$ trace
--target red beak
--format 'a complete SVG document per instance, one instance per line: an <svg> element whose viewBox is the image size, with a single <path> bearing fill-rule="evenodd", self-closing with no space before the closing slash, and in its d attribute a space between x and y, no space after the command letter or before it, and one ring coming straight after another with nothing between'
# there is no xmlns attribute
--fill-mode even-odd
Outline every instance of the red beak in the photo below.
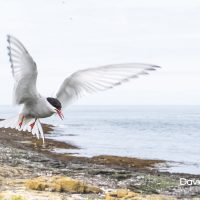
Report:
<svg viewBox="0 0 200 200"><path fill-rule="evenodd" d="M56 109L56 111L59 117L63 120L64 118L64 116L61 110Z"/></svg>

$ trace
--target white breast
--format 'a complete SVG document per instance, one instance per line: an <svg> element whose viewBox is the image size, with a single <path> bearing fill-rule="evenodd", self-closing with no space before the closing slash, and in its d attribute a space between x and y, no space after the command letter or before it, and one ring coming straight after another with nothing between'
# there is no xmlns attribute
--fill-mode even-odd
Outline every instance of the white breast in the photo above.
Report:
<svg viewBox="0 0 200 200"><path fill-rule="evenodd" d="M46 97L40 97L42 98L38 98L38 100L34 102L30 102L26 104L25 103L22 111L22 114L26 116L30 116L38 118L44 118L49 117L54 114L54 113L48 104L49 104L46 99Z"/></svg>

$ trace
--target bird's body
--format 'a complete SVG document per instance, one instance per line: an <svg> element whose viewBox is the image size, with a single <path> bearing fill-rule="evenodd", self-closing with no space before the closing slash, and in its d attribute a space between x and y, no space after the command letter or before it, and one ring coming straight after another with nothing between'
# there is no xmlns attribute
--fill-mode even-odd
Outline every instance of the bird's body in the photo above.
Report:
<svg viewBox="0 0 200 200"><path fill-rule="evenodd" d="M52 111L52 110L48 105L47 98L45 97L40 96L40 97L35 100L37 101L28 102L24 104L21 113L22 115L29 118L46 118L51 116L56 113Z"/></svg>
<svg viewBox="0 0 200 200"><path fill-rule="evenodd" d="M9 128L14 128L21 131L28 131L39 138L42 137L44 142L44 137L42 127L39 119L49 117L56 113L57 113L60 118L63 119L62 109L87 93L93 93L106 90L112 88L137 77L148 74L148 72L158 68L158 66L154 65L135 63L117 64L85 69L77 71L65 79L54 97L44 97L37 91L36 82L38 73L36 64L24 46L19 40L12 36L8 35L7 39L8 43L8 54L10 59L12 72L14 80L13 103L24 106L17 117L11 118L0 122L0 127Z"/></svg>

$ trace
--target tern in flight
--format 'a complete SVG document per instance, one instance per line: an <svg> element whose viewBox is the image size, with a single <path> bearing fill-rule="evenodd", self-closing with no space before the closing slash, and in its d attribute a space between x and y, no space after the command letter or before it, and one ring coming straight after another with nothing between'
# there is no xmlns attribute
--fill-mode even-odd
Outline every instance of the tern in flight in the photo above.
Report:
<svg viewBox="0 0 200 200"><path fill-rule="evenodd" d="M8 45L8 53L11 65L12 73L14 80L13 100L14 104L22 105L22 109L18 116L2 121L0 123L0 128L12 128L21 131L26 131L30 132L38 138L42 138L44 143L44 136L42 127L39 119L49 117L56 113L62 120L64 117L62 111L65 107L86 94L106 90L112 88L137 77L141 75L145 75L149 72L157 69L159 66L148 64L135 63L115 64L81 70L75 72L65 79L53 97L46 97L40 94L37 89L36 86L37 77L38 73L36 64L24 46L19 40L12 36L8 35L7 37Z"/></svg>

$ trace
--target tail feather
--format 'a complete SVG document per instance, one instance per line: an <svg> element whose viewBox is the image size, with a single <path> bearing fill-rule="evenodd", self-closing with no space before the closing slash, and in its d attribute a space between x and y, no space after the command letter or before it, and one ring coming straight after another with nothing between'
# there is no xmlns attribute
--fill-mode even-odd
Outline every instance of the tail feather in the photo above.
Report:
<svg viewBox="0 0 200 200"><path fill-rule="evenodd" d="M40 122L38 118L32 130L30 125L33 123L34 123L35 119L33 118L29 118L27 119L25 118L21 127L19 125L20 119L19 121L19 116L15 116L17 117L10 118L2 121L0 121L0 128L10 128L15 129L19 131L27 131L31 133L37 137L38 139L42 138L44 144L44 135L42 127Z"/></svg>

